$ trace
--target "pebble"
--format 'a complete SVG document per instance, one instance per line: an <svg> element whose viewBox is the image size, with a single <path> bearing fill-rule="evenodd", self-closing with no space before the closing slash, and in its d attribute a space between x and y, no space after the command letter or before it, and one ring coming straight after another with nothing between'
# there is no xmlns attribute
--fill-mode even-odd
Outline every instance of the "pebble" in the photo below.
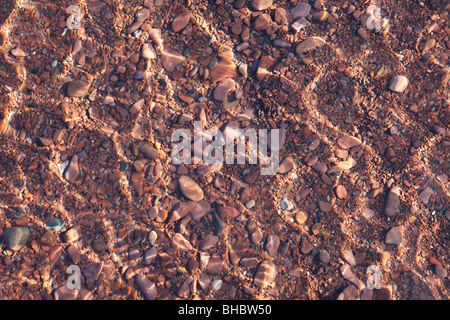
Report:
<svg viewBox="0 0 450 320"><path fill-rule="evenodd" d="M338 185L336 188L336 194L338 198L343 199L347 198L348 194L346 188L342 185Z"/></svg>
<svg viewBox="0 0 450 320"><path fill-rule="evenodd" d="M18 227L14 227L8 228L3 231L3 235L2 235L7 248L11 250L16 251L20 250L27 242L30 236L30 232L28 228L23 226L16 226Z"/></svg>
<svg viewBox="0 0 450 320"><path fill-rule="evenodd" d="M89 88L89 82L82 80L76 80L69 82L67 85L67 95L70 97L83 97L87 92Z"/></svg>
<svg viewBox="0 0 450 320"><path fill-rule="evenodd" d="M346 150L352 148L361 144L362 143L361 140L355 137L351 136L344 136L337 140L337 142L338 146L342 149Z"/></svg>
<svg viewBox="0 0 450 320"><path fill-rule="evenodd" d="M390 229L386 236L385 243L388 244L397 245L401 244L403 239L402 232L402 228L400 227L392 227L394 228Z"/></svg>
<svg viewBox="0 0 450 320"><path fill-rule="evenodd" d="M51 247L55 245L56 243L56 238L52 231L48 230L44 233L40 239L40 242L43 244Z"/></svg>
<svg viewBox="0 0 450 320"><path fill-rule="evenodd" d="M138 149L141 154L146 158L151 160L155 160L159 158L158 151L147 142L143 141L141 141L138 145Z"/></svg>
<svg viewBox="0 0 450 320"><path fill-rule="evenodd" d="M312 244L306 239L303 239L301 243L301 252L306 255L307 254L311 252L314 248Z"/></svg>
<svg viewBox="0 0 450 320"><path fill-rule="evenodd" d="M54 299L57 300L67 300L65 301L77 300L79 292L79 290L75 289L69 289L65 283L64 285L63 285L55 290L54 293Z"/></svg>
<svg viewBox="0 0 450 320"><path fill-rule="evenodd" d="M189 12L185 12L180 14L173 20L171 25L174 32L178 32L182 30L187 26L189 22L191 17L191 13Z"/></svg>
<svg viewBox="0 0 450 320"><path fill-rule="evenodd" d="M77 264L79 260L80 256L80 254L77 246L73 244L70 244L66 249L67 253L69 256L73 264Z"/></svg>
<svg viewBox="0 0 450 320"><path fill-rule="evenodd" d="M193 201L199 201L203 199L204 197L204 193L200 186L192 179L190 177L186 176L181 176L178 181L180 190L185 197Z"/></svg>
<svg viewBox="0 0 450 320"><path fill-rule="evenodd" d="M172 238L172 245L174 248L175 249L180 251L181 252L187 252L193 250L193 248L190 242L180 233L176 233Z"/></svg>
<svg viewBox="0 0 450 320"><path fill-rule="evenodd" d="M322 201L319 201L318 203L320 210L326 213L331 211L332 209L332 205L330 203Z"/></svg>
<svg viewBox="0 0 450 320"><path fill-rule="evenodd" d="M277 256L278 248L280 244L280 241L278 236L274 235L269 235L266 240L266 243L265 248L268 252L271 257L275 257Z"/></svg>
<svg viewBox="0 0 450 320"><path fill-rule="evenodd" d="M418 197L424 204L428 204L429 201L431 197L434 192L432 188L431 187L427 187L422 191L421 191Z"/></svg>
<svg viewBox="0 0 450 320"><path fill-rule="evenodd" d="M144 43L141 47L141 57L146 60L151 60L156 58L156 52L152 45L147 43Z"/></svg>
<svg viewBox="0 0 450 320"><path fill-rule="evenodd" d="M342 249L342 256L345 261L351 266L356 266L356 260L352 251L348 249L344 249L343 251Z"/></svg>
<svg viewBox="0 0 450 320"><path fill-rule="evenodd" d="M219 84L214 90L213 95L214 99L215 99L219 101L225 101L229 92L233 90L235 87L235 82L232 78L227 78L222 80Z"/></svg>
<svg viewBox="0 0 450 320"><path fill-rule="evenodd" d="M200 242L199 246L199 250L204 251L206 251L212 248L216 245L219 240L219 239L217 236L209 234Z"/></svg>
<svg viewBox="0 0 450 320"><path fill-rule="evenodd" d="M107 245L104 240L99 238L99 239L94 240L93 244L93 248L95 251L102 252L108 249Z"/></svg>
<svg viewBox="0 0 450 320"><path fill-rule="evenodd" d="M246 208L249 209L253 208L254 207L256 203L255 200L251 199L253 200L249 200L245 205Z"/></svg>
<svg viewBox="0 0 450 320"><path fill-rule="evenodd" d="M289 156L282 160L282 161L279 166L277 173L282 174L289 172L293 167L294 169L294 161L293 157Z"/></svg>
<svg viewBox="0 0 450 320"><path fill-rule="evenodd" d="M311 7L308 3L302 2L290 10L290 12L292 15L294 19L302 18L306 17L309 13L311 9Z"/></svg>
<svg viewBox="0 0 450 320"><path fill-rule="evenodd" d="M273 0L250 0L250 4L253 9L257 11L260 11L268 9L273 4Z"/></svg>
<svg viewBox="0 0 450 320"><path fill-rule="evenodd" d="M203 290L206 290L211 281L212 278L205 272L203 272L198 275L198 283Z"/></svg>
<svg viewBox="0 0 450 320"><path fill-rule="evenodd" d="M163 51L161 54L161 62L164 68L169 72L173 72L177 66L179 64L183 62L186 58L178 52L174 50L169 50L167 51Z"/></svg>
<svg viewBox="0 0 450 320"><path fill-rule="evenodd" d="M365 284L355 276L349 265L345 264L340 267L341 274L344 278L352 283L356 286L361 290L365 288Z"/></svg>
<svg viewBox="0 0 450 320"><path fill-rule="evenodd" d="M273 282L274 282L277 276L277 270L275 264L267 260L261 263L258 268L254 278L254 284L259 287L264 288L268 286Z"/></svg>
<svg viewBox="0 0 450 320"><path fill-rule="evenodd" d="M292 29L293 29L297 32L301 31L308 23L308 22L305 18L301 18L291 24Z"/></svg>
<svg viewBox="0 0 450 320"><path fill-rule="evenodd" d="M271 18L269 14L260 14L255 20L253 24L253 29L256 31L261 31L266 30L271 22Z"/></svg>
<svg viewBox="0 0 450 320"><path fill-rule="evenodd" d="M27 54L21 49L17 47L18 48L16 48L12 50L11 51L12 54L16 57L25 57Z"/></svg>
<svg viewBox="0 0 450 320"><path fill-rule="evenodd" d="M134 277L134 280L136 284L143 294L146 300L155 300L155 299L157 295L157 290L153 282L152 282L144 275L140 273Z"/></svg>
<svg viewBox="0 0 450 320"><path fill-rule="evenodd" d="M52 230L56 232L58 232L64 227L65 223L62 219L58 218L54 218L50 220L46 223L46 225L47 229Z"/></svg>
<svg viewBox="0 0 450 320"><path fill-rule="evenodd" d="M328 251L324 250L320 250L319 253L319 258L321 262L325 263L329 263L331 261L331 257Z"/></svg>
<svg viewBox="0 0 450 320"><path fill-rule="evenodd" d="M320 48L326 44L326 42L323 38L319 37L310 37L301 42L296 48L296 53L298 54L302 54L309 51L315 50Z"/></svg>
<svg viewBox="0 0 450 320"><path fill-rule="evenodd" d="M307 219L307 215L302 211L298 211L295 215L295 221L300 224L304 224L305 223Z"/></svg>
<svg viewBox="0 0 450 320"><path fill-rule="evenodd" d="M221 219L233 218L237 217L240 213L236 208L228 206L220 206L217 210L218 213Z"/></svg>
<svg viewBox="0 0 450 320"><path fill-rule="evenodd" d="M153 247L146 251L145 250L144 257L144 263L149 266L156 257L158 253L157 249L154 247Z"/></svg>
<svg viewBox="0 0 450 320"><path fill-rule="evenodd" d="M72 228L70 229L64 233L63 238L64 242L72 243L77 241L79 239L79 235L78 231L74 228Z"/></svg>
<svg viewBox="0 0 450 320"><path fill-rule="evenodd" d="M280 202L280 209L284 211L288 211L292 210L294 206L290 200L289 200L285 197L283 197Z"/></svg>
<svg viewBox="0 0 450 320"><path fill-rule="evenodd" d="M397 215L400 211L399 207L400 205L400 198L401 188L397 186L393 186L390 190L388 194L384 211L387 216L393 216Z"/></svg>
<svg viewBox="0 0 450 320"><path fill-rule="evenodd" d="M435 272L438 276L442 278L446 278L448 275L447 270L441 265L436 265L435 268Z"/></svg>
<svg viewBox="0 0 450 320"><path fill-rule="evenodd" d="M408 78L402 75L397 75L392 78L391 79L389 85L389 89L394 92L401 93L405 91L409 83L409 82Z"/></svg>
<svg viewBox="0 0 450 320"><path fill-rule="evenodd" d="M263 234L261 228L257 227L253 233L252 232L251 239L252 243L257 245L258 244L260 243L263 237Z"/></svg>
<svg viewBox="0 0 450 320"><path fill-rule="evenodd" d="M64 175L65 179L72 183L74 183L78 177L79 175L78 156L76 155L74 155L71 160L69 164L65 170Z"/></svg>

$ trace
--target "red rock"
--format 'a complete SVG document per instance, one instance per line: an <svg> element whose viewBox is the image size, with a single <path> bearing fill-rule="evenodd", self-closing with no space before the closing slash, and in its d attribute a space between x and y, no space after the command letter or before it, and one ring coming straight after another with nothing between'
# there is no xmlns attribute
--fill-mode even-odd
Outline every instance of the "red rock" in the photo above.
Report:
<svg viewBox="0 0 450 320"><path fill-rule="evenodd" d="M69 256L73 264L77 264L79 260L80 256L79 251L77 246L73 244L70 244L66 249L67 253Z"/></svg>
<svg viewBox="0 0 450 320"><path fill-rule="evenodd" d="M346 150L359 145L362 143L361 140L355 137L349 136L344 136L339 139L338 140L337 142L340 148Z"/></svg>
<svg viewBox="0 0 450 320"><path fill-rule="evenodd" d="M321 262L325 263L329 263L331 261L331 257L328 251L324 250L321 250L319 253L319 258Z"/></svg>
<svg viewBox="0 0 450 320"><path fill-rule="evenodd" d="M400 195L401 191L400 187L396 186L393 186L390 190L387 197L385 208L385 214L388 216L393 216L397 215L400 211L399 207L400 205Z"/></svg>
<svg viewBox="0 0 450 320"><path fill-rule="evenodd" d="M310 37L301 42L296 48L296 50L297 54L301 54L310 51L315 50L320 48L326 44L326 42L323 38L319 37Z"/></svg>
<svg viewBox="0 0 450 320"><path fill-rule="evenodd" d="M199 246L199 250L204 251L206 251L210 249L216 245L219 240L220 239L216 236L209 234L200 242Z"/></svg>
<svg viewBox="0 0 450 320"><path fill-rule="evenodd" d="M173 72L177 66L178 64L182 63L185 59L185 57L180 54L180 53L174 50L169 50L167 51L163 51L161 54L161 62L164 68L169 72Z"/></svg>
<svg viewBox="0 0 450 320"><path fill-rule="evenodd" d="M54 299L57 300L77 300L79 290L75 289L69 289L65 283L64 285L55 290L54 295Z"/></svg>
<svg viewBox="0 0 450 320"><path fill-rule="evenodd" d="M222 80L219 84L214 90L213 95L214 99L215 99L219 101L225 101L229 92L235 89L235 82L233 79L227 78Z"/></svg>
<svg viewBox="0 0 450 320"><path fill-rule="evenodd" d="M283 174L290 171L294 166L295 165L293 157L289 156L288 156L280 163L277 174L278 173L281 174Z"/></svg>
<svg viewBox="0 0 450 320"><path fill-rule="evenodd" d="M186 176L181 176L178 181L179 183L179 187L183 195L187 198L194 201L199 201L203 199L204 195L204 193L200 186L193 180L190 177Z"/></svg>
<svg viewBox="0 0 450 320"><path fill-rule="evenodd" d="M338 185L336 188L336 194L338 198L343 199L347 198L348 195L347 192L346 188L342 185Z"/></svg>
<svg viewBox="0 0 450 320"><path fill-rule="evenodd" d="M418 197L424 204L428 204L429 200L434 192L432 188L430 187L426 187L425 189L421 191Z"/></svg>
<svg viewBox="0 0 450 320"><path fill-rule="evenodd" d="M307 239L303 239L301 243L301 252L306 255L307 254L311 252L314 247L313 246Z"/></svg>
<svg viewBox="0 0 450 320"><path fill-rule="evenodd" d="M308 3L304 2L302 2L290 10L290 12L292 15L294 19L302 18L306 17L309 13L311 9L311 7Z"/></svg>
<svg viewBox="0 0 450 320"><path fill-rule="evenodd" d="M185 12L180 14L173 20L171 25L174 32L178 32L182 30L187 26L189 22L191 17L191 13L189 12Z"/></svg>
<svg viewBox="0 0 450 320"><path fill-rule="evenodd" d="M402 232L402 228L400 227L394 227L387 233L385 241L386 244L398 245L401 244L403 239Z"/></svg>
<svg viewBox="0 0 450 320"><path fill-rule="evenodd" d="M277 270L275 265L271 262L267 260L261 263L255 275L254 280L254 284L259 287L264 288L268 286L273 282L274 282L277 276Z"/></svg>
<svg viewBox="0 0 450 320"><path fill-rule="evenodd" d="M74 183L78 177L80 172L79 171L78 160L78 156L76 155L74 155L71 160L68 166L65 170L64 175L65 179L72 183Z"/></svg>
<svg viewBox="0 0 450 320"><path fill-rule="evenodd" d="M221 219L232 218L233 218L237 217L240 213L236 208L228 206L220 206L217 210L218 213Z"/></svg>
<svg viewBox="0 0 450 320"><path fill-rule="evenodd" d="M318 203L320 210L324 212L328 212L332 210L332 207L330 203L322 201L319 201Z"/></svg>
<svg viewBox="0 0 450 320"><path fill-rule="evenodd" d="M157 290L153 282L152 282L144 275L140 273L134 277L134 279L135 283L142 292L146 300L153 300L156 298L157 294Z"/></svg>
<svg viewBox="0 0 450 320"><path fill-rule="evenodd" d="M251 8L257 11L260 11L268 9L273 3L273 0L251 0L250 2Z"/></svg>
<svg viewBox="0 0 450 320"><path fill-rule="evenodd" d="M87 92L89 88L89 84L87 81L81 80L75 80L70 82L69 82L67 86L67 95L70 97L83 97Z"/></svg>
<svg viewBox="0 0 450 320"><path fill-rule="evenodd" d="M172 247L173 247L181 252L186 252L192 250L193 250L193 248L191 244L182 234L178 233L176 233L172 238Z"/></svg>
<svg viewBox="0 0 450 320"><path fill-rule="evenodd" d="M355 276L349 265L345 264L340 267L341 274L344 278L345 279L351 282L361 290L365 288L365 284Z"/></svg>
<svg viewBox="0 0 450 320"><path fill-rule="evenodd" d="M267 238L265 248L268 252L271 257L276 257L278 252L278 248L280 244L280 241L278 236L274 235L269 235Z"/></svg>
<svg viewBox="0 0 450 320"><path fill-rule="evenodd" d="M159 158L158 151L147 142L143 141L141 141L138 146L138 149L141 154L146 158L151 160L155 160Z"/></svg>
<svg viewBox="0 0 450 320"><path fill-rule="evenodd" d="M268 70L275 64L275 59L271 56L263 56L260 60L258 66L257 73L256 71L256 76L258 80L263 80L269 72Z"/></svg>
<svg viewBox="0 0 450 320"><path fill-rule="evenodd" d="M401 93L405 91L409 83L409 79L402 75L397 75L392 78L391 79L389 85L389 89L394 92Z"/></svg>

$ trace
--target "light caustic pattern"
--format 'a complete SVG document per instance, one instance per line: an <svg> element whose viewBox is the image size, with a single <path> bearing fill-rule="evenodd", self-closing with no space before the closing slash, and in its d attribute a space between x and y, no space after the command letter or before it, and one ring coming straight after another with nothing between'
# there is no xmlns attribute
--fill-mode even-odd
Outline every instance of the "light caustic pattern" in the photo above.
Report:
<svg viewBox="0 0 450 320"><path fill-rule="evenodd" d="M289 174L269 176L250 186L258 202L253 209L247 210L235 191L248 187L233 165L224 165L214 176L215 190L222 199L232 197L233 205L242 209L246 218L255 221L266 237L279 231L292 248L298 248L302 240L307 239L317 249L325 248L337 254L344 248L373 253L355 272L361 278L386 283L396 283L389 275L400 270L415 277L421 288L435 299L447 296L439 287L428 285L427 255L442 256L444 251L433 231L445 226L442 206L449 202L449 187L440 178L443 168L449 168L448 158L435 159L435 155L442 152L445 134L430 134L430 121L446 123L441 100L448 98L448 64L430 50L429 64L418 67L419 55L430 35L426 30L412 36L408 45L401 45L399 28L391 30L384 11L375 4L365 7L368 18L365 25L370 33L370 45L349 43L352 33L349 27L334 35L323 25L311 24L297 34L288 33L285 40L294 45L278 59L290 74L267 68L264 80L236 78L236 92L242 93L239 103L250 101L258 116L259 109L282 118L288 124L286 144L280 151L280 161L290 154L296 161ZM127 25L119 14L126 9L126 1L108 1L102 12L111 19L102 19L87 10L87 2L48 4L46 8L34 1L20 1L2 26L3 41L0 65L2 98L1 142L4 151L1 156L4 175L0 177L0 207L10 225L16 212L31 218L30 224L42 232L50 215L63 216L68 226L81 225L89 243L79 243L83 263L110 264L90 246L98 237L115 248L110 257L117 267L110 279L131 279L134 273L151 274L153 266L142 263L128 269L129 252L121 233L131 233L133 244L143 250L149 249L144 239L152 229L170 240L195 221L182 220L186 224L143 222L142 213L152 206L164 208L173 196L170 151L165 146L170 140L170 131L162 138L156 132L162 121L151 113L161 104L170 118L192 113L191 108L180 100L181 80L177 80L162 66L161 57L180 59L177 69L195 70L209 54L175 55L170 49L183 50L181 39L171 44L169 32L161 31L163 20L170 22L171 10L157 11L151 18L152 28L147 32L135 31L132 48L137 52L143 43L152 42L158 58L144 62L142 81L127 79L117 70L122 58ZM404 181L411 187L403 189L404 215L394 220L405 227L405 241L392 260L379 262L376 254L384 255L383 236L393 223L381 215L384 202L381 195L372 197L373 190L386 190L389 184ZM282 298L319 298L319 291L329 290L316 284L324 279L311 269L307 257L290 248L294 262L278 280ZM217 48L220 67L239 66L245 61L244 53L234 50L237 44L199 12L192 17L201 35L192 40L191 49ZM157 146L159 159L144 182L145 196L137 196L132 181L140 159L129 150L147 137L150 144ZM66 98L58 91L67 80L82 77L91 83L89 93L94 100L71 98L63 115L52 111ZM224 255L236 252L237 237L246 232L243 222L230 221L220 242ZM130 105L126 93L134 99L148 87L154 88L147 105L133 117L121 119L119 106ZM50 294L53 287L63 285L67 278L66 269L41 264L44 289ZM395 95L386 90L387 77L396 73L408 75L412 82L406 95ZM347 158L337 157L336 140L345 135L360 137L363 145ZM313 54L300 58L295 53L295 45L308 37L320 35L327 43ZM295 199L295 210L308 212L307 229L295 224L293 214L279 210L280 198ZM10 54L22 41L27 44L26 55L39 55L48 70L39 70L37 75L27 56L21 58ZM240 279L244 285L251 286L254 274L243 266L226 263L224 269L227 274ZM321 173L314 172L308 164L314 157L333 168L351 157L355 161L348 169ZM433 186L435 203L440 215L431 215L416 196L428 185ZM74 184L66 181L64 173L74 153L79 157L80 177ZM387 131L399 127L400 133L391 145L397 155L393 161L385 158ZM188 84L202 97L207 97L215 84L197 79ZM33 285L31 271L25 267L12 274ZM336 198L332 192L339 185L344 185L351 196L345 200ZM331 203L331 211L325 214L312 205L319 201ZM199 298L211 297L220 292L210 287L195 294ZM336 268L327 276L340 286L345 283ZM410 11L406 5L393 1L385 5L393 10ZM287 92L299 105L290 108L279 92ZM222 106L209 101L206 108L210 118ZM53 136L53 144L36 146L36 139ZM417 116L406 109L414 103L418 103L423 116ZM89 53L73 50L78 40L88 45ZM361 214L367 208L379 214L372 219L365 219ZM256 246L255 254L259 261L267 257L267 252ZM111 74L121 80L117 87L108 89ZM263 298L268 296L265 290L256 290L252 297ZM252 94L246 93L244 87L247 81L251 81ZM182 257L176 254L174 264L184 266ZM408 293L393 291L397 298L408 298ZM419 214L409 213L409 204L419 208ZM399 286L411 286L401 277L396 280ZM98 102L111 97L114 102L105 106ZM268 128L264 119L256 119L259 127ZM423 19L431 24L431 12L424 9L428 16ZM216 123L208 118L207 128L213 128ZM277 258L275 262L280 269L285 262ZM415 145L415 153L409 156L410 144ZM160 244L157 251L164 252L169 248ZM203 218L202 225L211 225L209 218ZM212 13L213 21L222 19L218 14ZM95 116L93 105L101 116Z"/></svg>

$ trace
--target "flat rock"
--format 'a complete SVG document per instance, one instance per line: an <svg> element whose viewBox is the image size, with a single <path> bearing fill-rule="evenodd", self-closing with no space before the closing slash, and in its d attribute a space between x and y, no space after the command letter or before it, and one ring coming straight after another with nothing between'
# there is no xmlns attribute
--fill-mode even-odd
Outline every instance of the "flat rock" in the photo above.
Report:
<svg viewBox="0 0 450 320"><path fill-rule="evenodd" d="M199 201L203 199L204 197L204 193L200 186L192 179L190 177L186 176L181 176L178 181L179 183L179 187L183 195L187 198L193 201Z"/></svg>
<svg viewBox="0 0 450 320"><path fill-rule="evenodd" d="M141 274L137 274L134 278L134 280L136 284L143 294L146 300L153 300L156 298L157 294L157 290L153 282L150 281L145 275Z"/></svg>
<svg viewBox="0 0 450 320"><path fill-rule="evenodd" d="M261 263L255 275L254 279L254 283L256 286L264 288L268 286L273 282L275 281L277 274L277 270L275 264L267 260Z"/></svg>
<svg viewBox="0 0 450 320"><path fill-rule="evenodd" d="M265 248L268 252L271 257L275 257L277 256L278 248L280 244L280 241L278 236L274 235L269 235L267 238Z"/></svg>
<svg viewBox="0 0 450 320"><path fill-rule="evenodd" d="M180 14L173 20L171 25L174 32L178 32L182 30L187 26L189 22L191 17L191 13L189 12L184 12Z"/></svg>
<svg viewBox="0 0 450 320"><path fill-rule="evenodd" d="M397 186L393 186L390 190L387 197L385 208L385 214L388 216L393 216L397 215L400 211L399 207L400 205L400 198L401 188Z"/></svg>
<svg viewBox="0 0 450 320"><path fill-rule="evenodd" d="M82 97L87 93L89 86L89 82L82 80L76 80L69 82L67 85L67 95L70 97Z"/></svg>
<svg viewBox="0 0 450 320"><path fill-rule="evenodd" d="M181 252L187 252L191 250L193 250L193 248L190 242L180 233L176 233L172 238L172 245L173 247Z"/></svg>
<svg viewBox="0 0 450 320"><path fill-rule="evenodd" d="M405 91L409 83L409 82L408 78L402 75L397 75L392 78L391 79L389 83L389 89L394 92L401 93Z"/></svg>
<svg viewBox="0 0 450 320"><path fill-rule="evenodd" d="M362 143L361 140L355 137L349 136L344 136L337 140L337 142L338 146L342 149L346 150L359 145Z"/></svg>
<svg viewBox="0 0 450 320"><path fill-rule="evenodd" d="M279 166L278 171L277 173L282 174L289 172L294 166L295 165L293 157L289 156L282 160L282 161Z"/></svg>
<svg viewBox="0 0 450 320"><path fill-rule="evenodd" d="M424 204L428 204L429 200L434 192L432 188L431 187L427 187L422 191L421 191L418 197Z"/></svg>
<svg viewBox="0 0 450 320"><path fill-rule="evenodd" d="M219 84L214 90L213 95L214 99L215 99L219 101L225 101L229 92L233 90L235 87L235 82L232 78L227 78L222 80Z"/></svg>
<svg viewBox="0 0 450 320"><path fill-rule="evenodd" d="M65 179L72 183L74 183L78 177L80 175L79 174L78 156L74 155L71 160L68 166L65 170L64 175Z"/></svg>
<svg viewBox="0 0 450 320"><path fill-rule="evenodd" d="M204 251L206 251L210 249L216 245L219 240L219 239L217 236L209 234L200 242L199 246L199 250Z"/></svg>
<svg viewBox="0 0 450 320"><path fill-rule="evenodd" d="M174 71L178 64L179 64L185 60L185 57L183 56L178 52L174 50L169 50L167 51L163 51L161 54L161 62L163 66L167 71L172 72Z"/></svg>
<svg viewBox="0 0 450 320"><path fill-rule="evenodd" d="M403 239L402 232L402 228L400 227L392 227L394 228L390 229L386 236L385 243L388 244L397 245L401 244Z"/></svg>
<svg viewBox="0 0 450 320"><path fill-rule="evenodd" d="M23 226L19 226L15 227L12 227L4 230L3 235L2 235L7 248L11 250L16 251L20 250L27 242L30 236L30 232L28 228Z"/></svg>
<svg viewBox="0 0 450 320"><path fill-rule="evenodd" d="M319 37L310 37L300 43L296 48L296 52L297 54L301 54L310 51L315 50L320 48L326 44L326 42L323 38Z"/></svg>
<svg viewBox="0 0 450 320"><path fill-rule="evenodd" d="M146 158L151 160L155 160L159 158L158 151L147 142L143 141L141 141L138 146L138 149L141 154Z"/></svg>
<svg viewBox="0 0 450 320"><path fill-rule="evenodd" d="M290 12L292 15L294 19L302 18L306 17L309 13L311 9L311 7L308 3L304 2L302 2L290 10Z"/></svg>
<svg viewBox="0 0 450 320"><path fill-rule="evenodd" d="M348 249L344 249L343 251L342 249L342 256L345 261L351 266L355 266L356 264L356 260L352 251Z"/></svg>
<svg viewBox="0 0 450 320"><path fill-rule="evenodd" d="M260 11L268 9L273 3L273 0L251 0L250 2L251 8L252 8L257 11Z"/></svg>

